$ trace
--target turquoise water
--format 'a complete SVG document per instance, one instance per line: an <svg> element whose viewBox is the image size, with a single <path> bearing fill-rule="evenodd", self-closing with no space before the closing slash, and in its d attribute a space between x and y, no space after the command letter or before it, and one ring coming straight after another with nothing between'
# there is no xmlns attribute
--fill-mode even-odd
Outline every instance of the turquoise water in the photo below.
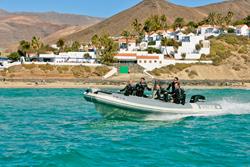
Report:
<svg viewBox="0 0 250 167"><path fill-rule="evenodd" d="M235 90L231 89L219 90L187 90L188 95L197 94L203 94L207 96L210 101L217 101L223 106L224 111L215 115L206 114L200 117L167 117L161 116L157 117L153 116L142 120L133 121L103 118L100 114L95 111L94 105L85 101L81 94L84 91L80 89L0 89L0 166L99 166L104 167L115 166L133 166L137 167L146 166L234 166L250 166L250 90Z"/></svg>

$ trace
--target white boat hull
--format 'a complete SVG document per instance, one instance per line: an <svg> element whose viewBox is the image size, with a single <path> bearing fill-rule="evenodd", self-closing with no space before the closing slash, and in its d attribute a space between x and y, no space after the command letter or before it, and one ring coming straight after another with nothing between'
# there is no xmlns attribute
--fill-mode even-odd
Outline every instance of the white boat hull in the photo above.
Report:
<svg viewBox="0 0 250 167"><path fill-rule="evenodd" d="M125 111L129 113L135 112L143 114L165 114L174 115L178 114L178 115L182 114L185 115L190 114L195 115L195 114L199 115L203 113L212 112L217 112L223 109L222 108L219 104L208 103L204 102L194 103L186 103L185 105L169 103L158 100L140 97L132 96L125 96L121 94L114 93L110 94L102 93L85 93L84 95L85 99L89 101L94 103L96 106L97 111L106 113L111 112L109 113L117 114L114 112L117 112L121 110Z"/></svg>

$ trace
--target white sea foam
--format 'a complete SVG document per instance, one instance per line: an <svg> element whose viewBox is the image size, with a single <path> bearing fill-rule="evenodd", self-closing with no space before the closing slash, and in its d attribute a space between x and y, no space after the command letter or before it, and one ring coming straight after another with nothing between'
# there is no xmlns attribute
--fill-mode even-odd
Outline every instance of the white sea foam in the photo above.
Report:
<svg viewBox="0 0 250 167"><path fill-rule="evenodd" d="M150 115L145 119L147 120L154 121L152 120L161 121L177 121L183 119L187 117L207 117L212 116L231 115L237 115L250 114L250 103L244 103L231 100L223 100L216 103L220 104L222 106L223 110L220 111L208 112L197 114L179 114L171 115L167 114L161 115Z"/></svg>

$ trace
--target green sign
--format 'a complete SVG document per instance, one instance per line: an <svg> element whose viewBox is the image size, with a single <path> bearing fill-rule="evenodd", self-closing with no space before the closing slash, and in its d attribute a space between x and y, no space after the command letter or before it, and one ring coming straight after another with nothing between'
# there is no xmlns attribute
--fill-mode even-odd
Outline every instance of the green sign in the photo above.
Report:
<svg viewBox="0 0 250 167"><path fill-rule="evenodd" d="M122 74L128 74L129 72L129 67L127 66L121 66L119 70L119 73Z"/></svg>

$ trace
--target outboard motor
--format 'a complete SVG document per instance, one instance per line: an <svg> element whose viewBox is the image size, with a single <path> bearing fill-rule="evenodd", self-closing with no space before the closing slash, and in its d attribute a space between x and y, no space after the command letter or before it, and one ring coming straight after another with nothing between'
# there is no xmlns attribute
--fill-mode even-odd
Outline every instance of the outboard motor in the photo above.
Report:
<svg viewBox="0 0 250 167"><path fill-rule="evenodd" d="M191 103L204 102L206 101L206 98L204 96L200 95L195 95L191 97L190 102Z"/></svg>

